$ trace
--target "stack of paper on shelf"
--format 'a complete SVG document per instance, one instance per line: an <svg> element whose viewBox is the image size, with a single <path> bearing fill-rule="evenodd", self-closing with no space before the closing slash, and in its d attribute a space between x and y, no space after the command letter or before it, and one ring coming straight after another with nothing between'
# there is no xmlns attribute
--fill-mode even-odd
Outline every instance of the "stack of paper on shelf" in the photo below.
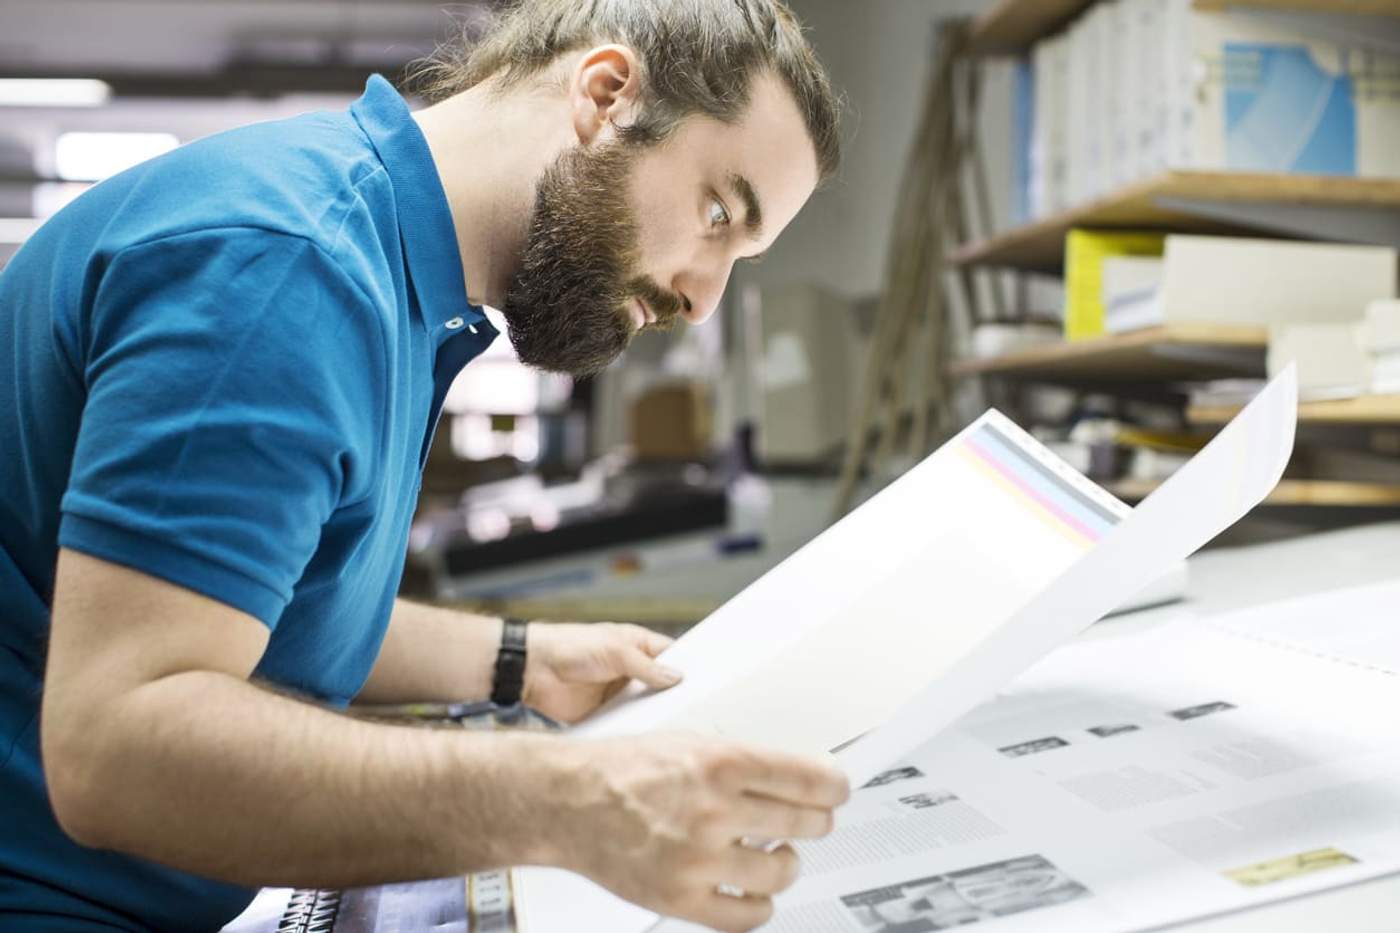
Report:
<svg viewBox="0 0 1400 933"><path fill-rule="evenodd" d="M1331 18L1318 13L1320 29L1245 12L1194 10L1192 0L1108 0L1091 5L1064 33L1043 40L1031 52L1034 156L1030 166L1031 212L1036 218L1081 204L1167 169L1400 177L1400 56L1356 42L1346 22L1327 30Z"/></svg>
<svg viewBox="0 0 1400 933"><path fill-rule="evenodd" d="M1400 300L1377 300L1368 305L1361 333L1361 345L1368 355L1371 374L1370 391L1376 394L1400 394Z"/></svg>
<svg viewBox="0 0 1400 933"><path fill-rule="evenodd" d="M1364 320L1351 322L1279 325L1271 330L1268 363L1270 372L1278 372L1291 363L1298 366L1300 393L1305 398L1341 398L1369 394L1400 394L1400 301L1389 299L1371 302L1366 308Z"/></svg>
<svg viewBox="0 0 1400 933"><path fill-rule="evenodd" d="M1359 325L1355 322L1342 323L1313 323L1280 325L1270 330L1268 365L1270 371L1276 371L1291 363L1296 363L1298 368L1300 397L1318 399L1355 397L1368 391L1371 381L1371 374L1368 356L1361 346Z"/></svg>
<svg viewBox="0 0 1400 933"><path fill-rule="evenodd" d="M1397 252L1394 248L1175 234L1166 237L1161 264L1114 265L1112 279L1102 278L1106 330L1113 333L1177 323L1251 324L1264 325L1301 322L1355 322L1370 301L1396 297Z"/></svg>
<svg viewBox="0 0 1400 933"><path fill-rule="evenodd" d="M1159 325L1160 307L1156 299L1162 281L1164 260L1154 256L1112 256L1104 259L1102 275L1102 298L1105 330L1114 334Z"/></svg>

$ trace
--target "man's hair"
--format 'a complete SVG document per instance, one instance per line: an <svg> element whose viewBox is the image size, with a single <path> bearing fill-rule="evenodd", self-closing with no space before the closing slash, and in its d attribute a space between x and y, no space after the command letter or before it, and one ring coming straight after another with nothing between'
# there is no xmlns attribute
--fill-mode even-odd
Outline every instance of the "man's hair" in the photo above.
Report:
<svg viewBox="0 0 1400 933"><path fill-rule="evenodd" d="M503 90L539 74L564 53L613 42L631 47L639 56L643 69L639 116L634 126L618 127L624 140L643 143L662 141L686 117L700 113L730 124L738 120L748 105L753 75L769 69L783 80L797 103L814 147L822 180L834 176L839 164L838 103L825 73L795 17L782 0L507 0L476 42L464 38L445 46L414 70L413 90L434 102L492 79Z"/></svg>

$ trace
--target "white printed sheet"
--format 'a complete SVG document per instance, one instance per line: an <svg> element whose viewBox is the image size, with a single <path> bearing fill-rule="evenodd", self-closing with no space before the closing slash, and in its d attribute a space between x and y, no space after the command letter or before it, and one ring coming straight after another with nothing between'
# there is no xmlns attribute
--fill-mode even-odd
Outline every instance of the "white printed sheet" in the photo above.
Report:
<svg viewBox="0 0 1400 933"><path fill-rule="evenodd" d="M1184 620L1141 635L1085 641L1054 653L1003 693L857 791L830 838L797 844L805 868L800 882L783 896L767 933L910 933L984 924L990 933L1063 930L1084 933L1150 928L1234 910L1400 871L1400 676L1370 657L1400 657L1400 583L1272 606L1213 620ZM1344 608L1332 637L1317 623ZM666 920L656 933L696 929ZM1353 652L1361 631L1368 648Z"/></svg>

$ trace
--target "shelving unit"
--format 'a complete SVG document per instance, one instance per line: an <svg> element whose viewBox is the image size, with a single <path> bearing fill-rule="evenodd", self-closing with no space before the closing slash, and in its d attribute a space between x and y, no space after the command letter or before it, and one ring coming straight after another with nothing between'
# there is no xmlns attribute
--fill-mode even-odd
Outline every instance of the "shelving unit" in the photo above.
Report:
<svg viewBox="0 0 1400 933"><path fill-rule="evenodd" d="M1161 381L1262 375L1268 331L1260 327L1210 324L1177 324L1083 341L1059 343L993 358L961 360L952 367L956 376L998 374L1011 378L1054 382Z"/></svg>
<svg viewBox="0 0 1400 933"><path fill-rule="evenodd" d="M1285 480L1280 482L1264 504L1271 506L1305 506L1359 508L1400 508L1400 485L1326 480ZM1106 485L1107 490L1125 501L1138 501L1145 498L1162 484L1156 481L1125 480Z"/></svg>
<svg viewBox="0 0 1400 933"><path fill-rule="evenodd" d="M1153 230L1162 232L1276 237L1312 241L1400 246L1400 179L1223 171L1172 170L1120 187L1075 207L960 246L948 255L954 266L1058 275L1063 272L1065 238L1072 228ZM1055 343L991 358L959 360L950 367L956 377L989 377L1002 383L1051 383L1128 398L1170 400L1175 383L1264 375L1268 333L1265 327L1226 323L1229 314L1222 312L1219 323L1163 326L1085 341ZM1400 39L1400 0L1189 0L1201 12L1235 11L1306 35L1316 31L1358 48L1393 50ZM967 47L973 56L1028 55L1036 43L1058 32L1095 4L1095 0L997 0L972 26ZM1328 479L1285 479L1266 502L1270 507L1297 510L1320 522L1361 520L1369 510L1400 510L1400 482L1353 481L1322 462L1314 474ZM1400 425L1400 395L1302 403L1298 421L1321 425L1311 433L1345 449L1367 450L1370 425ZM1197 406L1184 413L1191 422L1209 427L1229 422L1243 406ZM1126 480L1107 487L1126 500L1143 500L1161 483ZM1005 395L1011 404L1021 397L1019 388ZM1294 468L1309 476L1306 463Z"/></svg>
<svg viewBox="0 0 1400 933"><path fill-rule="evenodd" d="M1335 400L1304 402L1299 405L1298 422L1324 424L1377 425L1382 424L1400 424L1400 395L1378 395ZM1205 425L1227 423L1241 410L1241 406L1192 406L1187 409L1187 419L1193 423Z"/></svg>
<svg viewBox="0 0 1400 933"><path fill-rule="evenodd" d="M1366 239L1400 244L1400 179L1286 175L1227 172L1168 172L1073 209L1002 233L954 251L951 257L956 264L990 266L1057 273L1062 267L1065 235L1074 227L1163 229L1178 232L1259 232L1302 233L1308 228L1325 237L1328 226L1344 240L1347 232L1359 230L1374 234Z"/></svg>
<svg viewBox="0 0 1400 933"><path fill-rule="evenodd" d="M1016 54L1024 51L1036 41L1055 32L1092 4L1093 0L1002 0L975 21L970 39L970 52L983 56ZM1400 4L1393 0L1194 0L1193 7L1203 11L1219 11L1231 8L1242 8L1300 13L1400 16Z"/></svg>

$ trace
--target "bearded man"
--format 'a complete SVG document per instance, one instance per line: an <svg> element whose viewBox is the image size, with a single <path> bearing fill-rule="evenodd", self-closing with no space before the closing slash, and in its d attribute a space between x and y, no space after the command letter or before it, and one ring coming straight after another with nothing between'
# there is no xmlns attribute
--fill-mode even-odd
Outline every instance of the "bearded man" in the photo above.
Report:
<svg viewBox="0 0 1400 933"><path fill-rule="evenodd" d="M715 311L734 262L765 250L836 164L836 111L828 83L793 17L778 0L517 0L477 47L440 59L427 78L435 104L416 114L377 76L347 113L313 114L200 140L98 185L42 226L0 278L0 542L0 926L28 929L215 929L241 911L258 885L340 888L524 864L562 865L644 906L728 930L760 925L798 869L791 847L758 852L738 840L821 836L849 789L829 764L709 739L664 734L609 741L400 728L343 715L346 704L519 696L542 712L577 720L631 677L659 689L678 679L655 660L668 641L633 626L516 625L395 600L422 467L449 383L497 335L482 306L499 307L521 359L541 369L588 375L609 364L640 329L703 321Z"/></svg>

